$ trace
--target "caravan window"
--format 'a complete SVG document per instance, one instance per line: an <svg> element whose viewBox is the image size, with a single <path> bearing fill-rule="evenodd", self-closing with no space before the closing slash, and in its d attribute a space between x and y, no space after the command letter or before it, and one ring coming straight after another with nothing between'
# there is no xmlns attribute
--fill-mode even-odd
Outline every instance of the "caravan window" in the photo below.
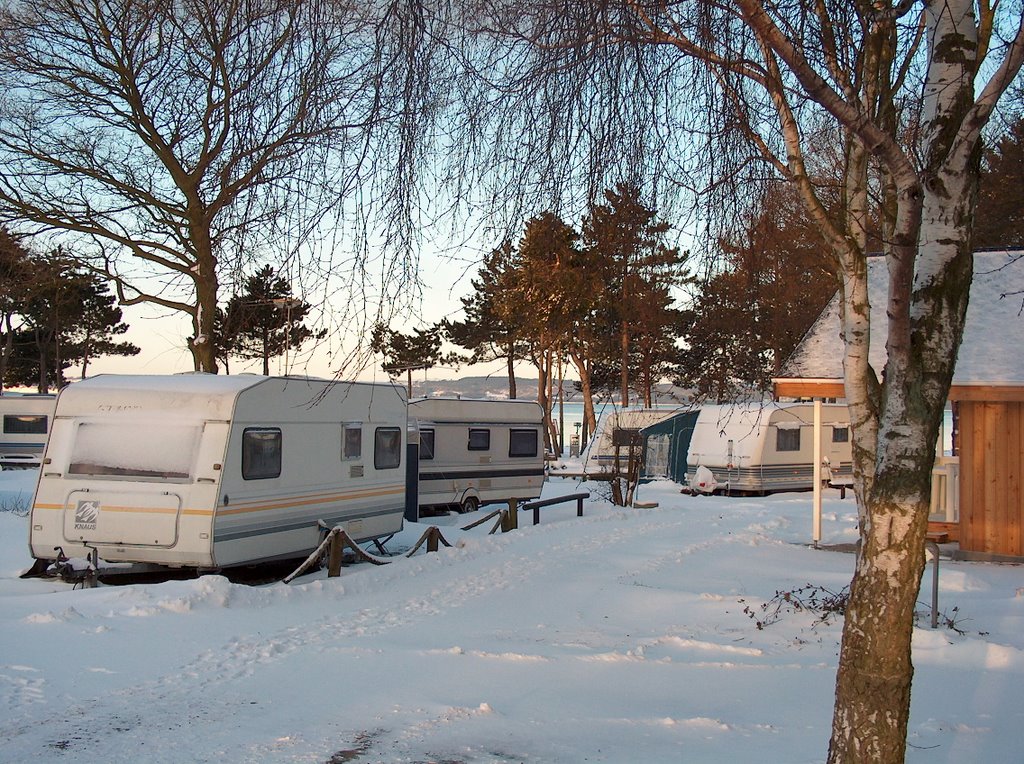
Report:
<svg viewBox="0 0 1024 764"><path fill-rule="evenodd" d="M45 415L4 415L3 420L3 432L10 434L46 434L48 417Z"/></svg>
<svg viewBox="0 0 1024 764"><path fill-rule="evenodd" d="M379 470L397 468L401 462L401 455L402 441L400 428L394 427L381 427L376 429L374 448L374 467Z"/></svg>
<svg viewBox="0 0 1024 764"><path fill-rule="evenodd" d="M430 460L434 459L435 440L435 431L431 429L420 430L419 460Z"/></svg>
<svg viewBox="0 0 1024 764"><path fill-rule="evenodd" d="M535 457L538 453L538 435L536 430L518 429L511 429L510 434L509 457Z"/></svg>
<svg viewBox="0 0 1024 764"><path fill-rule="evenodd" d="M242 450L242 476L245 480L277 478L281 475L282 453L282 437L281 430L277 428L247 428L243 431Z"/></svg>
<svg viewBox="0 0 1024 764"><path fill-rule="evenodd" d="M832 443L845 443L849 442L849 428L845 426L841 427L833 426L832 431Z"/></svg>
<svg viewBox="0 0 1024 764"><path fill-rule="evenodd" d="M481 450L485 451L490 449L490 429L469 428L468 450L473 451Z"/></svg>
<svg viewBox="0 0 1024 764"><path fill-rule="evenodd" d="M799 427L786 428L780 427L777 430L777 441L776 450L780 452L791 452L800 450L800 431Z"/></svg>
<svg viewBox="0 0 1024 764"><path fill-rule="evenodd" d="M342 460L356 460L361 458L361 439L362 429L360 424L348 424L343 425L342 446Z"/></svg>
<svg viewBox="0 0 1024 764"><path fill-rule="evenodd" d="M68 470L69 474L97 477L127 477L139 480L187 479L190 475L192 462L201 431L201 426L145 423L111 422L83 422L76 427Z"/></svg>
<svg viewBox="0 0 1024 764"><path fill-rule="evenodd" d="M620 428L616 427L612 432L612 445L615 447L631 447L639 445L640 441L640 433L638 428Z"/></svg>

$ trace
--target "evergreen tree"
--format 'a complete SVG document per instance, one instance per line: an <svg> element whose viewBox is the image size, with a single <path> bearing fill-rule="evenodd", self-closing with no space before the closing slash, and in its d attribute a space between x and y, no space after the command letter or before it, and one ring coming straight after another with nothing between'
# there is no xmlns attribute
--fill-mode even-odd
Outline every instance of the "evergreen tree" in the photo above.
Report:
<svg viewBox="0 0 1024 764"><path fill-rule="evenodd" d="M629 402L631 348L634 335L643 332L652 335L667 331L674 321L672 313L650 310L652 304L668 305L663 298L667 290L685 284L689 279L686 264L687 255L666 244L665 239L670 229L668 222L656 220L656 210L643 204L637 186L619 182L615 187L604 192L606 204L594 204L583 224L584 247L592 254L594 263L605 276L604 305L615 327L616 348L614 353L609 349L608 357L617 356L620 376L619 389L621 404L625 407ZM643 320L651 322L649 326L642 325Z"/></svg>
<svg viewBox="0 0 1024 764"><path fill-rule="evenodd" d="M514 323L527 349L527 354L538 373L538 401L544 410L546 447L555 453L561 450L561 432L554 424L552 413L555 396L555 380L569 346L573 330L588 313L594 290L592 282L595 271L587 266L586 258L577 245L580 234L552 212L544 212L528 221L513 261L512 277L497 310L505 321Z"/></svg>
<svg viewBox="0 0 1024 764"><path fill-rule="evenodd" d="M81 293L81 314L79 319L69 326L63 344L63 356L71 363L81 364L80 377L85 379L91 359L103 356L134 356L140 352L140 348L129 342L114 339L125 334L129 327L122 320L122 311L116 304L116 297L108 292L106 283L96 274L84 274Z"/></svg>
<svg viewBox="0 0 1024 764"><path fill-rule="evenodd" d="M503 312L498 308L505 292L511 288L514 248L511 242L506 242L486 256L476 278L471 280L473 292L461 299L465 318L461 321L443 321L443 329L454 344L471 351L468 363L478 363L502 360L506 362L510 399L517 398L514 363L526 357L526 347L519 338L519 317L511 311Z"/></svg>
<svg viewBox="0 0 1024 764"><path fill-rule="evenodd" d="M29 254L16 238L5 228L0 228L0 390L2 390L7 374L8 365L13 355L16 332L21 326L19 307L25 296L30 269Z"/></svg>
<svg viewBox="0 0 1024 764"><path fill-rule="evenodd" d="M232 297L220 319L222 327L218 334L216 355L222 357L229 354L248 360L261 359L263 374L269 375L269 360L283 355L290 350L298 350L308 339L318 340L326 337L326 329L316 332L303 325L311 306L307 303L293 297L291 285L288 280L276 274L272 266L267 265L245 280L243 293Z"/></svg>
<svg viewBox="0 0 1024 764"><path fill-rule="evenodd" d="M752 393L759 395L770 388L771 380L836 290L836 283L822 254L824 243L791 188L777 183L766 190L744 223L744 229L736 236L719 242L724 268L708 279L695 299L694 319L683 336L686 346L678 371L680 384L696 388L699 395L722 402L736 400Z"/></svg>
<svg viewBox="0 0 1024 764"><path fill-rule="evenodd" d="M1021 199L1024 186L1024 118L1018 118L984 155L982 173L980 177L974 227L974 247L979 248L1024 248L1024 204Z"/></svg>
<svg viewBox="0 0 1024 764"><path fill-rule="evenodd" d="M411 334L405 334L392 330L384 323L377 323L371 331L370 348L384 357L382 369L393 378L406 373L408 396L412 397L412 371L419 369L428 369L447 362L451 359L441 351L442 343L442 330L440 324L423 329L414 329Z"/></svg>
<svg viewBox="0 0 1024 764"><path fill-rule="evenodd" d="M81 361L83 376L91 359L104 355L136 355L140 349L129 342L117 342L114 337L126 333L128 326L121 321L122 312L115 304L116 298L107 292L108 284L95 273L82 270L59 249L43 257L30 257L22 274L22 297L15 308L23 321L22 328L16 332L13 353L5 375L8 384L34 386L43 394L53 386L60 388L67 382L63 372L75 362Z"/></svg>

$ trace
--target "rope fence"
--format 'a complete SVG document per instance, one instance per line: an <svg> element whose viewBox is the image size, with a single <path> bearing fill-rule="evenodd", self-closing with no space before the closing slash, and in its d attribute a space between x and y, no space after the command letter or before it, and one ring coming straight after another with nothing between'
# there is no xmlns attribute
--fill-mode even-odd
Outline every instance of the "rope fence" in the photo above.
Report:
<svg viewBox="0 0 1024 764"><path fill-rule="evenodd" d="M319 525L326 533L320 544L294 571L284 578L283 582L287 584L319 563L326 554L328 562L328 577L339 577L341 572L343 554L346 547L350 549L358 559L376 565L384 565L392 562L392 558L384 558L367 553L341 526L330 528L321 521ZM577 517L583 517L583 500L589 497L590 493L584 492L543 500L527 502L519 506L517 499L509 499L507 508L498 509L459 529L465 532L479 526L492 519L497 518L487 535L493 535L500 528L503 533L518 528L518 510L532 510L534 526L540 523L540 508L573 501L577 501ZM411 558L425 543L427 553L439 551L440 546L449 547L453 545L445 539L439 527L430 525L411 549L401 556Z"/></svg>

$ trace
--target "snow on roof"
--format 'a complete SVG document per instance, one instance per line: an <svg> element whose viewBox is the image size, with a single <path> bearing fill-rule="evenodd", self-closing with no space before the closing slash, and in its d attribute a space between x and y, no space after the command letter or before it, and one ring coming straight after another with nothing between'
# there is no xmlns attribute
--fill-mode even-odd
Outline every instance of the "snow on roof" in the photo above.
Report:
<svg viewBox="0 0 1024 764"><path fill-rule="evenodd" d="M238 393L270 379L261 375L223 375L190 373L169 375L127 375L103 374L70 385L62 390L58 400L58 416L80 415L101 412L114 412L126 415L138 415L145 410L147 416L159 416L177 418L187 416L200 417L229 418Z"/></svg>
<svg viewBox="0 0 1024 764"><path fill-rule="evenodd" d="M583 462L600 461L610 456L614 452L613 433L615 429L638 430L662 421L686 409L678 407L638 409L626 409L610 408L599 415L594 435L581 455Z"/></svg>
<svg viewBox="0 0 1024 764"><path fill-rule="evenodd" d="M505 422L538 424L542 422L543 412L539 402L522 399L490 399L426 397L409 400L409 417L419 417L425 420L465 422L471 419L479 419L483 421L497 421L499 417Z"/></svg>
<svg viewBox="0 0 1024 764"><path fill-rule="evenodd" d="M995 385L1024 384L1024 311L1024 249L975 253L974 273L963 338L953 379L955 385ZM779 378L831 380L843 379L838 293L822 313L787 362ZM884 340L888 271L884 257L868 259L868 282L871 305L872 338L869 362L879 373L884 366L886 357Z"/></svg>

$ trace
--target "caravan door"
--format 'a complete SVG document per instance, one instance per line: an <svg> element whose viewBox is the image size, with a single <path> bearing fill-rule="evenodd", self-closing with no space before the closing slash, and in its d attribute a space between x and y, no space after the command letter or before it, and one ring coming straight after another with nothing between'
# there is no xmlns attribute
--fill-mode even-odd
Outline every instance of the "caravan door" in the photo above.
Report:
<svg viewBox="0 0 1024 764"><path fill-rule="evenodd" d="M86 544L140 545L172 547L177 541L182 499L178 493L166 491L160 492L121 491L108 488L98 491L86 488L72 491L64 504L64 536L66 540Z"/></svg>

